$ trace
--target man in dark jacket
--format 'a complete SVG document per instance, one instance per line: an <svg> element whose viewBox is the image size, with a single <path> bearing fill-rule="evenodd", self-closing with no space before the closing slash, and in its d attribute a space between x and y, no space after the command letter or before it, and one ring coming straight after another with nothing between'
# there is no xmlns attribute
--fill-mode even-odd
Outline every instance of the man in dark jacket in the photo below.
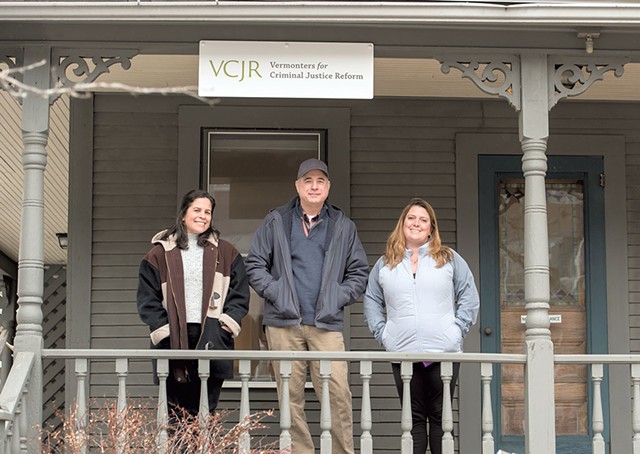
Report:
<svg viewBox="0 0 640 454"><path fill-rule="evenodd" d="M343 327L344 323L344 307L356 301L366 287L369 265L354 223L339 209L326 203L330 188L327 164L316 159L308 159L300 165L295 185L298 195L288 203L271 211L255 234L245 264L250 283L257 293L265 299L264 323L270 350L319 351L344 351ZM354 453L351 396L348 381L348 367L345 361L332 362L330 386L332 453ZM306 361L294 361L290 380L292 453L301 454L314 453L314 446L309 431L304 410L304 391L307 369ZM320 400L322 388L318 362L310 362L311 376L316 394ZM281 380L278 362L273 362L282 406Z"/></svg>

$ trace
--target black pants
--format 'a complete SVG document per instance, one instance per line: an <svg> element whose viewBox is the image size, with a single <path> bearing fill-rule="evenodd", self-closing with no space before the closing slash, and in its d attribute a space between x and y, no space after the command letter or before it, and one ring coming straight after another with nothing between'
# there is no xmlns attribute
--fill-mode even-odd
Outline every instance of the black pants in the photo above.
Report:
<svg viewBox="0 0 640 454"><path fill-rule="evenodd" d="M197 415L199 410L200 392L201 382L198 375L197 364L197 360L191 360L187 362L187 369L190 379L189 383L180 383L175 380L171 373L167 379L167 399L170 407L170 411L180 416L182 415L182 410L193 416ZM208 381L208 392L209 408L210 412L214 412L218 403L221 389L224 379L209 376ZM189 349L195 349L201 332L201 325L194 323L187 324L189 344Z"/></svg>
<svg viewBox="0 0 640 454"><path fill-rule="evenodd" d="M432 454L442 454L442 438L443 434L442 422L443 384L440 375L440 363L433 363L426 368L422 362L413 363L413 375L410 382L412 421L411 433L413 440L413 454L424 454L429 446ZM403 383L401 375L401 368L399 363L392 363L392 370L401 402L403 398ZM460 367L460 363L453 363L453 375L450 387L452 397L453 395ZM429 427L427 434L427 420Z"/></svg>

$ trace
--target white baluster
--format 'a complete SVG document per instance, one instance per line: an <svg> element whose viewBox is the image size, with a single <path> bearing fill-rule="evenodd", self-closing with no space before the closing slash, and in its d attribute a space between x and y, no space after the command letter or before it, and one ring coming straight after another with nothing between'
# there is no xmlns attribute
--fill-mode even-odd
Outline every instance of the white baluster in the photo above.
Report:
<svg viewBox="0 0 640 454"><path fill-rule="evenodd" d="M124 430L125 422L127 415L126 380L128 373L128 362L126 358L117 358L115 365L116 374L118 379L118 390L116 411L117 419L117 441L116 452L119 454L125 452L126 440L126 431Z"/></svg>
<svg viewBox="0 0 640 454"><path fill-rule="evenodd" d="M241 381L241 396L239 420L240 424L246 424L250 413L249 382L251 370L251 360L239 360L239 374ZM239 437L239 454L248 454L250 451L251 439L249 431L243 431Z"/></svg>
<svg viewBox="0 0 640 454"><path fill-rule="evenodd" d="M491 385L493 370L493 364L489 363L481 363L482 396L482 454L494 454L495 451L493 435L493 420L491 396Z"/></svg>
<svg viewBox="0 0 640 454"><path fill-rule="evenodd" d="M632 406L633 404L632 417L633 443L633 454L640 454L640 364L631 364L631 373L633 388L633 399Z"/></svg>
<svg viewBox="0 0 640 454"><path fill-rule="evenodd" d="M210 375L210 360L198 360L198 375L201 381L200 392L199 417L199 423L202 430L205 431L210 418L210 412L208 394L208 379Z"/></svg>
<svg viewBox="0 0 640 454"><path fill-rule="evenodd" d="M12 429L10 444L10 452L18 454L21 452L20 447L20 439L21 437L20 426L18 418L22 411L19 405L15 412L13 421L11 425Z"/></svg>
<svg viewBox="0 0 640 454"><path fill-rule="evenodd" d="M28 445L27 441L28 429L28 425L27 414L26 410L27 400L28 386L25 386L23 393L21 397L21 402L18 407L19 413L17 412L15 416L18 422L20 430L20 452L24 453L28 453Z"/></svg>
<svg viewBox="0 0 640 454"><path fill-rule="evenodd" d="M279 440L279 447L282 452L291 452L291 436L290 432L291 424L290 397L289 388L289 384L292 368L290 360L281 360L280 363L281 387L281 397L280 420L281 433Z"/></svg>
<svg viewBox="0 0 640 454"><path fill-rule="evenodd" d="M320 360L320 375L322 382L321 409L320 424L321 431L320 442L320 450L321 454L331 454L331 436L330 432L332 423L331 419L330 396L331 361L325 360Z"/></svg>
<svg viewBox="0 0 640 454"><path fill-rule="evenodd" d="M210 412L208 393L208 379L210 375L210 360L198 360L198 375L201 381L200 394L199 417L199 424L202 432L208 434L211 417ZM206 453L210 452L209 437L207 436L203 447L202 445L202 452Z"/></svg>
<svg viewBox="0 0 640 454"><path fill-rule="evenodd" d="M88 417L86 395L86 379L88 371L88 359L75 359L75 370L77 385L77 391L75 417L76 433L76 440L81 454L85 454L87 451L87 446L86 442L87 438L86 434L86 430L88 422Z"/></svg>
<svg viewBox="0 0 640 454"><path fill-rule="evenodd" d="M157 374L159 381L159 389L157 414L158 436L157 444L159 452L162 454L166 453L168 448L168 435L167 430L168 422L168 408L166 384L169 371L169 363L168 359L159 359L157 362Z"/></svg>
<svg viewBox="0 0 640 454"><path fill-rule="evenodd" d="M8 437L9 439L9 434L4 421L0 423L0 453L8 452L8 454L11 454L7 451L9 451L9 442Z"/></svg>
<svg viewBox="0 0 640 454"><path fill-rule="evenodd" d="M443 385L442 426L443 431L442 446L442 450L443 454L454 454L453 424L452 400L451 389L451 384L453 373L453 366L452 362L441 362L441 377Z"/></svg>
<svg viewBox="0 0 640 454"><path fill-rule="evenodd" d="M401 427L402 431L401 442L401 454L411 454L413 451L413 442L411 433L412 423L411 395L410 390L410 383L412 375L413 365L411 362L403 361L401 364L401 375L403 383L403 395L401 419Z"/></svg>
<svg viewBox="0 0 640 454"><path fill-rule="evenodd" d="M372 424L371 402L370 391L370 382L372 375L372 361L361 361L360 366L360 372L362 379L362 396L361 423L362 433L360 439L360 450L361 454L373 454L373 442L371 434Z"/></svg>
<svg viewBox="0 0 640 454"><path fill-rule="evenodd" d="M592 378L593 382L593 420L592 424L594 435L593 434L592 451L593 454L605 454L605 443L602 434L604 427L604 422L602 406L601 385L603 378L603 364L593 364L591 367Z"/></svg>

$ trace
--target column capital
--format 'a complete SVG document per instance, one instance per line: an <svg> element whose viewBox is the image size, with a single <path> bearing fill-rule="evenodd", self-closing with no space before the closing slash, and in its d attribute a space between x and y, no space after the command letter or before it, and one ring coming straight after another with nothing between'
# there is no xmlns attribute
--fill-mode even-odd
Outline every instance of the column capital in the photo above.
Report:
<svg viewBox="0 0 640 454"><path fill-rule="evenodd" d="M0 48L0 71L7 70L13 70L23 66L23 50L16 48ZM0 79L0 88L10 92L11 87L7 83ZM16 72L11 76L22 82L22 75L20 72Z"/></svg>
<svg viewBox="0 0 640 454"><path fill-rule="evenodd" d="M459 70L464 78L471 80L479 89L488 94L497 95L506 99L517 112L521 109L520 80L520 60L518 55L512 54L497 54L477 55L473 56L460 54L446 54L434 57L441 63L441 71L445 74L449 74L451 68Z"/></svg>
<svg viewBox="0 0 640 454"><path fill-rule="evenodd" d="M613 71L616 77L621 77L624 72L624 65L630 61L624 58L614 57L586 57L551 55L548 58L549 102L549 110L555 106L560 99L577 96L587 91L596 81L603 80L605 73Z"/></svg>
<svg viewBox="0 0 640 454"><path fill-rule="evenodd" d="M140 52L136 49L82 49L54 48L52 52L52 72L58 77L57 84L62 87L72 87L77 83L87 84L96 81L101 74L109 73L111 66L118 64L125 70L131 69L131 59ZM50 99L51 104L59 97L59 94L53 94Z"/></svg>
<svg viewBox="0 0 640 454"><path fill-rule="evenodd" d="M41 66L49 73L50 68L49 84L45 86L41 83L35 85L28 84L32 89L28 87L17 87L0 81L0 87L12 94L21 102L27 93L49 98L49 104L53 104L58 97L65 91L60 88L71 88L79 84L89 84L96 81L102 74L108 73L113 65L118 64L125 70L131 69L131 59L140 52L136 49L77 49L54 47L47 58L43 58L43 64L38 61L28 61L34 67L28 71L38 71ZM11 76L20 82L25 81L28 77L27 71L20 69L25 67L25 59L24 55L31 46L27 46L23 49L17 48L0 48L0 70L4 69L13 70Z"/></svg>
<svg viewBox="0 0 640 454"><path fill-rule="evenodd" d="M462 77L471 80L479 89L485 93L499 96L507 100L516 111L520 112L523 105L522 58L525 54L499 54L473 55L452 53L433 56L441 63L441 71L445 74L449 74L452 68L460 71ZM603 80L605 73L613 71L616 77L621 77L624 72L624 65L630 61L628 58L611 56L587 56L547 54L548 103L547 110L551 110L560 99L577 96L587 91L596 81Z"/></svg>
<svg viewBox="0 0 640 454"><path fill-rule="evenodd" d="M17 48L0 48L0 68L5 67L11 69L21 66L22 62L22 51Z"/></svg>

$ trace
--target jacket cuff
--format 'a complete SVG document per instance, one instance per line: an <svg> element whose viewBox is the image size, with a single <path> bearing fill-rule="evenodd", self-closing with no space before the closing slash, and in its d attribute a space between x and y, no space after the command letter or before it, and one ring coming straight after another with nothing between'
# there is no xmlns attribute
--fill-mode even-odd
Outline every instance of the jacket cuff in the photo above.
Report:
<svg viewBox="0 0 640 454"><path fill-rule="evenodd" d="M468 333L469 331L469 324L468 324L460 319L456 318L455 321L456 325L457 324L461 331L463 339Z"/></svg>
<svg viewBox="0 0 640 454"><path fill-rule="evenodd" d="M168 324L162 326L156 330L150 333L151 342L155 345L158 345L164 338L169 337L170 333Z"/></svg>
<svg viewBox="0 0 640 454"><path fill-rule="evenodd" d="M222 323L230 329L234 338L238 336L240 334L241 328L241 327L233 318L226 314L221 314L219 318L220 322Z"/></svg>

